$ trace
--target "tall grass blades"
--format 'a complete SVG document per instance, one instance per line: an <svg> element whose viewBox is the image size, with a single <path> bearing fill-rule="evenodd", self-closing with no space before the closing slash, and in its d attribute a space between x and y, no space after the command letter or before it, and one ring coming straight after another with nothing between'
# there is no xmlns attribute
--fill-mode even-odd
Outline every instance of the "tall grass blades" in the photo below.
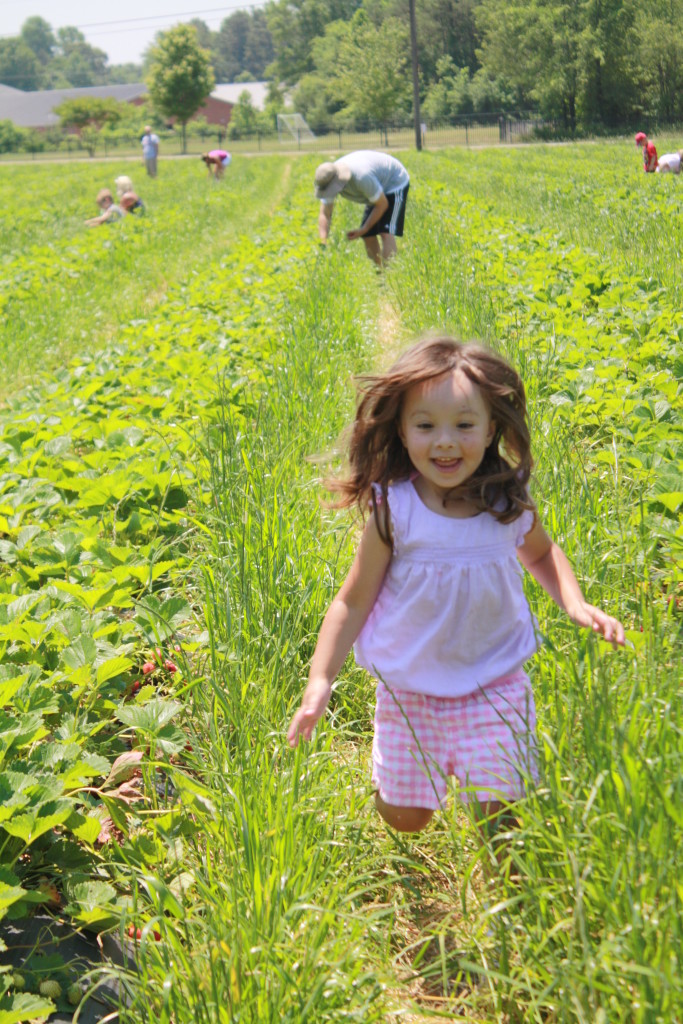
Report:
<svg viewBox="0 0 683 1024"><path fill-rule="evenodd" d="M234 162L222 188L212 188L192 164L168 165L149 187L147 221L86 236L79 226L84 194L96 190L98 170L36 168L25 181L0 168L0 184L21 197L23 184L42 186L45 206L16 201L19 246L2 257L10 286L4 292L7 386L30 377L36 385L9 398L0 423L0 640L4 762L0 755L0 912L20 918L48 900L38 878L53 880L66 918L83 928L116 930L135 966L117 974L125 992L119 1019L173 1024L428 1021L667 1024L683 1019L681 907L680 546L680 265L633 233L634 208L644 223L655 213L670 252L682 248L678 182L622 169L633 148L601 146L405 155L413 185L399 256L381 277L345 233L360 212L340 202L327 249L315 246L314 157ZM394 835L376 818L369 781L373 682L349 661L335 686L329 712L310 744L290 752L284 730L299 697L322 617L352 558L359 524L324 505L321 478L337 469L336 440L354 412L353 375L386 364L416 334L437 329L484 340L506 353L527 382L536 466L533 492L543 522L566 551L591 597L625 620L630 647L617 653L574 627L531 580L528 590L545 643L530 669L539 713L539 780L517 809L518 827L482 837L456 800L418 837ZM8 1008L19 1006L9 974L1 974ZM66 194L63 218L53 216L55 195ZM32 985L43 968L30 961L25 975Z"/></svg>

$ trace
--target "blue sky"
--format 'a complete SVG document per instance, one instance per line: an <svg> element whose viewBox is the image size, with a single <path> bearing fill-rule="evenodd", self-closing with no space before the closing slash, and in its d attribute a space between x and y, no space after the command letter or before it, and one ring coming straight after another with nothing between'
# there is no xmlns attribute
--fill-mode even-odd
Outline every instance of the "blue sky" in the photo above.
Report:
<svg viewBox="0 0 683 1024"><path fill-rule="evenodd" d="M248 9L262 5L258 0L250 3L246 0L229 0L222 6L215 0L138 0L118 0L105 4L97 0L24 0L0 0L0 36L13 36L18 34L24 21L31 16L40 16L55 29L68 25L78 27L90 43L107 52L110 63L139 62L143 52L153 41L156 33L178 23L199 16L213 31L218 28L223 19L238 9Z"/></svg>

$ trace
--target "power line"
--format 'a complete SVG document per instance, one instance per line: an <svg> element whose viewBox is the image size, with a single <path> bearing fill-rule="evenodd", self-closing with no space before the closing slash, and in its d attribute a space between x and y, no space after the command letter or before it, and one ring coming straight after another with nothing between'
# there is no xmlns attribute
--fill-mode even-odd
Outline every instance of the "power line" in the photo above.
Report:
<svg viewBox="0 0 683 1024"><path fill-rule="evenodd" d="M230 4L215 8L197 10L134 18L120 19L112 21L100 22L74 26L79 29L93 28L145 21L166 20L178 17L194 17L201 14L206 14L222 12L229 10L244 9L254 7L254 3L248 4Z"/></svg>
<svg viewBox="0 0 683 1024"><path fill-rule="evenodd" d="M163 31L165 27L163 24L158 26L148 25L150 26L143 26L137 25L126 28L89 31L89 37L93 38L105 36L117 35L143 31ZM217 24L224 19L221 18L209 18L203 19L208 26L214 22Z"/></svg>
<svg viewBox="0 0 683 1024"><path fill-rule="evenodd" d="M202 9L194 11L171 13L135 18L121 19L110 21L69 26L59 26L64 27L75 28L79 30L119 25L131 27L105 31L89 32L90 35L100 35L118 34L126 32L141 31L154 29L154 24L140 25L133 25L134 22L149 22L158 21L167 22L175 18L193 18L203 14L208 14L218 12L223 13L242 10L247 11L252 11L259 7L258 3L247 3L227 4L217 8ZM19 32L11 35L3 33L0 38L16 38L21 34ZM206 20L219 22L220 18L214 17Z"/></svg>

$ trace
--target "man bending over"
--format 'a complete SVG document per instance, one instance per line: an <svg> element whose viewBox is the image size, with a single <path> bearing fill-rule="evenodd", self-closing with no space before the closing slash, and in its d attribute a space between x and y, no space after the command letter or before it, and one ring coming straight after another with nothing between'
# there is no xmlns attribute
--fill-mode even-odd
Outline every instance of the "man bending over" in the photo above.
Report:
<svg viewBox="0 0 683 1024"><path fill-rule="evenodd" d="M397 252L395 239L403 234L404 217L410 179L405 167L396 159L388 154L372 151L356 151L335 161L320 164L315 173L315 195L321 202L318 220L319 236L324 245L327 241L336 197L340 195L365 207L360 227L346 233L349 239L363 238L368 256L380 267Z"/></svg>

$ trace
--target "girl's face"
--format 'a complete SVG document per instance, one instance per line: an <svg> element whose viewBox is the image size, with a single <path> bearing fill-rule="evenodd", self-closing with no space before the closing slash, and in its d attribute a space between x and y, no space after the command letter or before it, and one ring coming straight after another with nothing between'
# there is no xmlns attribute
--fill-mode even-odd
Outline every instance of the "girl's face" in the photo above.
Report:
<svg viewBox="0 0 683 1024"><path fill-rule="evenodd" d="M476 472L495 433L495 425L481 391L462 371L457 370L413 386L405 393L399 424L399 434L414 467L421 475L426 485L440 501L451 488L462 484Z"/></svg>

